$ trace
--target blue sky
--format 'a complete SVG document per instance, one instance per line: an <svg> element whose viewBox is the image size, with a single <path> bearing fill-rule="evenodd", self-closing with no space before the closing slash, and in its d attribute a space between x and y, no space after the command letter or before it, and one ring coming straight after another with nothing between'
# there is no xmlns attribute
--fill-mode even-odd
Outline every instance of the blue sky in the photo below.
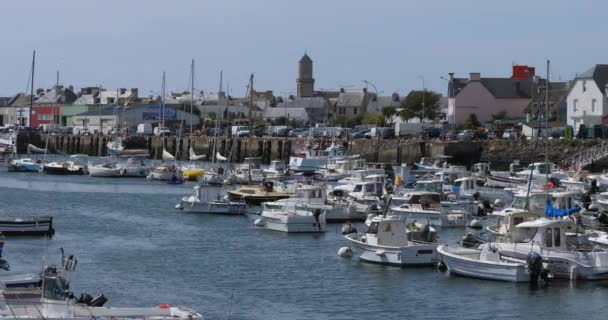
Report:
<svg viewBox="0 0 608 320"><path fill-rule="evenodd" d="M512 63L533 65L544 75L546 58L552 61L552 80L568 79L597 63L608 63L605 21L608 10L607 1L526 0L495 1L479 0L429 0L419 1L397 0L314 0L302 1L280 0L162 0L49 1L5 0L0 5L0 39L2 46L0 65L0 96L25 90L33 49L37 49L36 88L54 85L56 69L61 71L61 84L77 86L140 87L140 95L159 90L162 71L167 71L167 88L175 90L187 88L190 59L194 58L197 66L195 88L210 91L217 91L220 70L224 70L224 77L233 95L244 95L249 73L256 74L255 87L260 90L272 89L277 93L294 91L298 60L306 50L315 63L316 89L362 88L364 79L374 83L378 90L388 94L396 90L402 93L422 87L420 76L424 76L426 87L445 93L446 83L440 77L452 72L464 77L470 72L481 72L483 76L509 76Z"/></svg>

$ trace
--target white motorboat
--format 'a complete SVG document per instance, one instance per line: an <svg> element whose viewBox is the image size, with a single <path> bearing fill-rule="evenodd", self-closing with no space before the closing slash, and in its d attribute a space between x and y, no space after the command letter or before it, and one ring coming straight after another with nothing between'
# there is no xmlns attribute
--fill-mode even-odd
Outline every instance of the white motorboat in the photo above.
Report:
<svg viewBox="0 0 608 320"><path fill-rule="evenodd" d="M215 167L205 171L202 176L199 177L199 182L204 185L214 186L218 186L227 185L232 183L231 175L228 170L223 167Z"/></svg>
<svg viewBox="0 0 608 320"><path fill-rule="evenodd" d="M477 248L465 248L460 246L443 244L437 248L440 260L444 263L451 274L481 279L514 282L530 282L530 272L527 264L507 259L501 256L500 252L491 244L486 243Z"/></svg>
<svg viewBox="0 0 608 320"><path fill-rule="evenodd" d="M587 233L579 233L576 225L572 219L568 218L549 219L543 218L521 223L516 226L517 232L512 232L511 242L492 243L503 256L523 261L531 251L540 255L552 273L557 277L572 279L585 279L589 280L608 279L608 251L594 245L589 239L594 235Z"/></svg>
<svg viewBox="0 0 608 320"><path fill-rule="evenodd" d="M315 173L333 158L343 157L344 153L344 149L342 146L332 143L329 147L323 150L318 146L314 146L307 148L300 152L295 156L290 157L289 164L289 169L294 172Z"/></svg>
<svg viewBox="0 0 608 320"><path fill-rule="evenodd" d="M263 170L263 174L269 179L276 179L285 177L287 170L287 168L284 162L280 160L272 160L268 168L264 169Z"/></svg>
<svg viewBox="0 0 608 320"><path fill-rule="evenodd" d="M183 197L180 202L175 208L188 212L207 213L213 214L234 215L241 215L246 213L246 204L242 202L232 201L225 198L212 200L203 200L200 186L194 186L194 192L191 196Z"/></svg>
<svg viewBox="0 0 608 320"><path fill-rule="evenodd" d="M88 167L89 175L93 177L118 177L122 176L122 169L123 169L120 165L115 162L107 162L97 165L93 165Z"/></svg>
<svg viewBox="0 0 608 320"><path fill-rule="evenodd" d="M163 165L157 166L152 168L148 177L153 180L168 181L174 179L175 176L179 179L183 177L183 173L181 171L177 166L171 165Z"/></svg>
<svg viewBox="0 0 608 320"><path fill-rule="evenodd" d="M568 175L563 172L560 167L553 163L539 162L528 165L527 169L514 173L519 178L528 180L530 179L544 183L546 182L547 178L566 179L568 178Z"/></svg>
<svg viewBox="0 0 608 320"><path fill-rule="evenodd" d="M466 177L462 178L456 179L452 187L452 192L458 193L461 198L480 200L488 200L493 203L497 199L498 199L505 203L510 203L513 199L513 194L507 189L487 187L484 186L486 180L478 177Z"/></svg>
<svg viewBox="0 0 608 320"><path fill-rule="evenodd" d="M69 281L54 266L45 268L42 276L43 280L42 292L38 291L26 291L14 289L0 289L0 318L22 319L27 320L32 319L72 319L76 320L99 319L173 319L193 320L204 319L200 313L181 306L172 306L165 304L149 308L126 308L106 307L102 306L108 301L104 294L93 297L87 294L81 294L77 299L73 294L69 285ZM73 258L62 258L62 268L72 271L78 262ZM22 296L30 297L22 300Z"/></svg>
<svg viewBox="0 0 608 320"><path fill-rule="evenodd" d="M495 174L486 176L486 186L490 187L499 188L515 188L525 186L528 180L522 177L523 178L508 175L504 176L505 175L493 175Z"/></svg>
<svg viewBox="0 0 608 320"><path fill-rule="evenodd" d="M231 176L232 182L235 184L258 184L264 181L265 177L263 170L258 168L254 168L247 165L243 165L234 169L234 170Z"/></svg>
<svg viewBox="0 0 608 320"><path fill-rule="evenodd" d="M326 187L322 185L310 186L312 185L297 185L295 192L291 197L271 202L266 202L263 204L264 208L278 210L291 210L295 209L300 210L307 210L313 212L318 209L325 213L327 222L365 221L366 215L365 211L361 210L356 206L352 205L352 201L344 200L328 200Z"/></svg>
<svg viewBox="0 0 608 320"><path fill-rule="evenodd" d="M264 208L261 214L260 221L256 220L256 225L261 225L265 228L270 230L279 231L290 233L318 233L327 231L326 214L320 209L315 209L314 211L294 209L270 209Z"/></svg>
<svg viewBox="0 0 608 320"><path fill-rule="evenodd" d="M361 234L357 233L346 234L345 238L350 242L353 251L358 257L360 261L379 264L399 266L416 266L433 265L438 262L436 238L436 231L429 226L422 226L413 224L409 226L398 216L378 216L372 219L371 223L366 232Z"/></svg>
<svg viewBox="0 0 608 320"><path fill-rule="evenodd" d="M405 221L415 221L424 224L428 224L436 226L442 226L443 222L443 215L441 209L441 197L438 193L422 191L414 191L406 194L402 197L391 199L398 205L389 207L390 215L396 216ZM367 224L371 223L368 217Z"/></svg>

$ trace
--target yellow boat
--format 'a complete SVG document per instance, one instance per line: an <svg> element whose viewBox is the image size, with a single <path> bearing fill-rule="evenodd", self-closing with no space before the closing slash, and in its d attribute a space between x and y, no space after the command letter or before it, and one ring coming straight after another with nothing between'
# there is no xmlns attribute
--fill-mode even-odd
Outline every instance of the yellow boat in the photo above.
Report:
<svg viewBox="0 0 608 320"><path fill-rule="evenodd" d="M183 176L184 180L191 181L197 181L200 176L204 175L205 171L203 169L199 168L194 168L190 169L187 169L183 171Z"/></svg>

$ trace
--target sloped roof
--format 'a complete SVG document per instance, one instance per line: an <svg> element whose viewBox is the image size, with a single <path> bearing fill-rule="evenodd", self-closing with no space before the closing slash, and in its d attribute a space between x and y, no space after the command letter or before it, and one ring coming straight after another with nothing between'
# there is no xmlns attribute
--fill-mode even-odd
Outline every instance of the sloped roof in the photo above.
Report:
<svg viewBox="0 0 608 320"><path fill-rule="evenodd" d="M304 119L308 119L308 113L305 108L283 108L277 107L273 108L267 108L264 112L264 118L268 118L273 119L279 118L286 117L286 114L289 118Z"/></svg>
<svg viewBox="0 0 608 320"><path fill-rule="evenodd" d="M76 94L69 88L65 88L61 86L56 86L48 90L41 94L39 98L35 100L35 103L41 104L42 103L61 103L70 104L74 102L77 98Z"/></svg>
<svg viewBox="0 0 608 320"><path fill-rule="evenodd" d="M525 98L530 98L532 90L532 80L517 80L509 78L481 78L480 82L490 91L495 98L502 99Z"/></svg>
<svg viewBox="0 0 608 320"><path fill-rule="evenodd" d="M349 107L353 106L355 107L362 106L364 103L366 99L366 93L362 91L352 92L354 91L348 91L346 92L341 92L338 98L337 105L339 107Z"/></svg>
<svg viewBox="0 0 608 320"><path fill-rule="evenodd" d="M321 97L306 97L304 98L296 98L292 100L288 100L277 105L277 108L311 108L309 109L318 108L323 108L327 107L327 100Z"/></svg>
<svg viewBox="0 0 608 320"><path fill-rule="evenodd" d="M12 97L8 103L11 106L26 106L30 105L31 95L27 95L23 93L17 93L16 95Z"/></svg>
<svg viewBox="0 0 608 320"><path fill-rule="evenodd" d="M312 63L312 61L310 57L305 53L302 57L299 62L302 63Z"/></svg>
<svg viewBox="0 0 608 320"><path fill-rule="evenodd" d="M0 106L8 106L11 99L11 97L0 97Z"/></svg>
<svg viewBox="0 0 608 320"><path fill-rule="evenodd" d="M607 94L605 88L608 83L608 64L597 64L592 67L586 71L576 77L576 79L593 79L603 94Z"/></svg>

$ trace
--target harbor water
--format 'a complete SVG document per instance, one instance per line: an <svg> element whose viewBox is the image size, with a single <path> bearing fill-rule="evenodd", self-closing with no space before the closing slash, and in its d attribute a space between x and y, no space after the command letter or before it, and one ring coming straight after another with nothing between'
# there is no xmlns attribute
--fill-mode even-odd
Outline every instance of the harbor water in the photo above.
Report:
<svg viewBox="0 0 608 320"><path fill-rule="evenodd" d="M486 281L450 276L430 268L401 268L372 265L338 257L338 248L348 245L339 233L341 225L331 225L328 233L317 235L294 235L256 229L250 217L218 216L187 213L173 209L180 197L191 193L192 184L173 185L142 179L108 179L83 176L59 176L25 173L10 173L0 170L0 217L52 215L57 233L52 239L34 238L8 238L3 255L11 265L11 272L39 272L43 265L58 261L60 247L79 260L77 271L68 275L75 293L103 294L109 298L108 306L155 306L161 304L184 305L200 311L208 319L532 319L604 319L608 295L608 282L556 281L547 286L532 289L529 285ZM456 242L464 234L464 229L441 229L440 242ZM208 188L208 194L214 196L219 189Z"/></svg>

